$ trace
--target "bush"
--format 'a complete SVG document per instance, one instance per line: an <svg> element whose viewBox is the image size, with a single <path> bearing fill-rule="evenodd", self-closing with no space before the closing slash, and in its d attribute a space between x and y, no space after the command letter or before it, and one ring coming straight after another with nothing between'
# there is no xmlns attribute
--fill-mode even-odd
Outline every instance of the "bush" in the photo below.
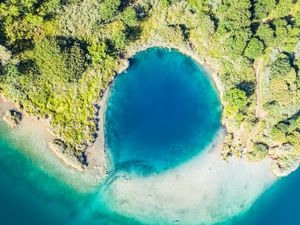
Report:
<svg viewBox="0 0 300 225"><path fill-rule="evenodd" d="M279 58L274 61L270 66L271 76L274 77L284 76L288 74L291 70L292 68L289 61L287 57L283 57L285 58Z"/></svg>
<svg viewBox="0 0 300 225"><path fill-rule="evenodd" d="M123 12L121 16L121 18L125 25L130 26L128 27L136 26L138 24L136 12L132 7L127 7L129 8L126 8Z"/></svg>
<svg viewBox="0 0 300 225"><path fill-rule="evenodd" d="M119 0L104 0L100 7L100 16L102 20L103 21L107 21L113 18L117 13L119 7L121 3L121 1Z"/></svg>
<svg viewBox="0 0 300 225"><path fill-rule="evenodd" d="M276 1L274 0L256 0L254 6L254 12L255 18L260 20L267 17L269 13L273 10L276 4Z"/></svg>
<svg viewBox="0 0 300 225"><path fill-rule="evenodd" d="M240 108L245 107L248 102L247 96L245 91L243 91L237 88L232 88L225 92L224 96L224 100L225 100L230 104L235 107Z"/></svg>
<svg viewBox="0 0 300 225"><path fill-rule="evenodd" d="M269 146L267 144L260 142L255 142L257 143L253 143L252 146L251 150L247 152L247 157L251 160L256 161L265 159L268 154L269 150Z"/></svg>
<svg viewBox="0 0 300 225"><path fill-rule="evenodd" d="M67 54L67 65L69 69L71 74L70 81L78 81L82 76L86 68L86 59L84 51L81 48L79 43L76 42L68 49Z"/></svg>
<svg viewBox="0 0 300 225"><path fill-rule="evenodd" d="M262 41L263 39L264 45L265 43L266 47L268 47L272 45L274 41L274 31L270 26L269 24L261 24L258 28L257 32L256 30L256 34Z"/></svg>
<svg viewBox="0 0 300 225"><path fill-rule="evenodd" d="M261 55L263 53L264 49L264 44L260 40L256 38L252 38L248 44L246 48L244 53L246 57L248 57L250 59L255 59Z"/></svg>

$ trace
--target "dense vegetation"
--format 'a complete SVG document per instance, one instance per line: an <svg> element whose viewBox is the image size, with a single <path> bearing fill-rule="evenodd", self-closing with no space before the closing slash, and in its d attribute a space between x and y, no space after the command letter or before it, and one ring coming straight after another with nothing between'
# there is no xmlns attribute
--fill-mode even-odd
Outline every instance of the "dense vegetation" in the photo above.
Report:
<svg viewBox="0 0 300 225"><path fill-rule="evenodd" d="M105 89L130 55L144 47L155 45L174 47L191 52L209 67L216 79L221 81L219 87L224 107L223 122L228 131L222 154L225 159L232 155L240 156L245 155L252 160L260 160L268 156L273 159L274 171L288 170L297 165L300 159L300 124L299 120L300 106L300 80L299 76L300 56L300 2L292 0L173 0L71 0L66 1L54 0L6 0L0 4L0 57L2 62L0 80L0 92L17 102L28 113L51 118L52 129L61 140L80 158L84 149L94 141L94 135L97 128L95 119L96 111L95 104L100 97L100 93Z"/></svg>

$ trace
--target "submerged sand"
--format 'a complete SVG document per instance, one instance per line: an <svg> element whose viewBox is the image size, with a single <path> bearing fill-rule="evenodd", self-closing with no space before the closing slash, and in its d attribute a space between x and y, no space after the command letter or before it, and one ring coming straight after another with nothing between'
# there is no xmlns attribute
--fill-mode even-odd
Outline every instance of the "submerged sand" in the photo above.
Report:
<svg viewBox="0 0 300 225"><path fill-rule="evenodd" d="M89 166L84 166L79 162L69 156L64 154L55 147L52 143L56 137L49 129L49 121L44 119L38 119L30 116L23 112L23 118L19 127L13 129L8 128L9 133L8 134L11 138L11 140L18 142L22 142L22 147L27 148L23 151L32 155L40 166L46 172L61 179L67 183L81 191L87 191L98 185L108 173L108 162L106 153L104 149L103 123L104 117L105 103L107 96L107 91L101 100L98 104L100 109L98 114L99 124L99 134L94 144L86 150ZM9 110L18 108L15 104L4 97L0 95L0 120L2 120L3 115Z"/></svg>
<svg viewBox="0 0 300 225"><path fill-rule="evenodd" d="M156 174L146 177L142 177L124 172L116 173L113 178L109 181L105 191L100 193L108 208L115 212L138 220L147 224L214 224L234 216L248 209L261 193L265 191L276 179L270 169L271 160L256 163L249 162L245 159L237 159L233 158L226 162L221 159L220 154L225 131L221 130L212 145L196 157L183 165L160 174ZM104 116L105 106L109 90L107 90L99 103L100 108L99 115L99 128L97 141L87 151L89 166L84 168L53 149L49 152L49 144L55 137L48 129L48 121L35 119L25 115L20 128L10 130L10 135L28 142L27 152L36 157L37 161L45 171L82 191L91 190L101 182L108 173L108 159L104 144ZM16 107L13 103L0 96L0 113ZM182 52L193 57L200 65L205 65L200 58L184 46L178 47L173 46ZM222 86L215 71L211 73L220 94L222 94ZM133 50L132 54L144 48L149 48L151 43ZM170 46L162 42L159 46L166 47ZM157 42L152 44L157 47ZM207 68L209 72L213 70ZM123 67L124 71L127 65Z"/></svg>
<svg viewBox="0 0 300 225"><path fill-rule="evenodd" d="M270 172L270 160L266 160L258 163L251 163L244 159L232 159L228 162L223 161L220 157L220 151L224 136L224 131L220 131L215 141L207 150L200 154L189 162L175 169L166 172L162 174L153 175L148 177L139 177L133 174L117 174L110 184L104 194L104 199L110 208L119 213L127 216L137 218L138 220L147 224L213 224L220 222L236 215L244 211L250 207L260 194L264 192L277 178Z"/></svg>

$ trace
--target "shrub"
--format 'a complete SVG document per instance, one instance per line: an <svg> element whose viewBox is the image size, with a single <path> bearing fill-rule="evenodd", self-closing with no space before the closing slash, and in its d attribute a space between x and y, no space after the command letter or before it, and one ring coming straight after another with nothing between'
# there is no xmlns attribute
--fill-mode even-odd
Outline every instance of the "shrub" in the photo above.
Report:
<svg viewBox="0 0 300 225"><path fill-rule="evenodd" d="M136 12L132 7L127 7L129 8L126 8L123 12L121 16L121 18L125 25L132 27L132 26L136 26L138 24Z"/></svg>
<svg viewBox="0 0 300 225"><path fill-rule="evenodd" d="M285 58L279 58L274 61L270 66L271 76L274 77L284 76L288 74L291 70L292 68L287 57L283 57Z"/></svg>
<svg viewBox="0 0 300 225"><path fill-rule="evenodd" d="M261 55L263 52L264 48L264 44L260 40L256 38L252 38L248 44L246 48L244 53L246 57L248 57L250 59L254 59Z"/></svg>
<svg viewBox="0 0 300 225"><path fill-rule="evenodd" d="M119 0L104 0L100 7L100 13L99 11L102 21L106 21L110 19L112 19L117 13L117 11L121 3L121 1Z"/></svg>
<svg viewBox="0 0 300 225"><path fill-rule="evenodd" d="M246 106L246 105L248 101L247 97L246 92L241 90L237 88L232 88L225 92L224 96L224 100L225 100L230 104L238 108L242 108L242 107Z"/></svg>

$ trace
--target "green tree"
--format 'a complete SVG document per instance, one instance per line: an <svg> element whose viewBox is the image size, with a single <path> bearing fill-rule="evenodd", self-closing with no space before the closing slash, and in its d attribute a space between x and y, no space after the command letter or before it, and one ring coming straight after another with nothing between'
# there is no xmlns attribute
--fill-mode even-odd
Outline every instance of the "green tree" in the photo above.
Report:
<svg viewBox="0 0 300 225"><path fill-rule="evenodd" d="M121 18L125 25L129 26L130 27L136 26L138 23L137 19L136 12L133 7L127 7L122 13Z"/></svg>
<svg viewBox="0 0 300 225"><path fill-rule="evenodd" d="M278 41L279 42L280 42L286 38L288 37L288 31L289 27L290 27L285 19L278 19L273 21L273 25L275 26L275 30L276 38Z"/></svg>
<svg viewBox="0 0 300 225"><path fill-rule="evenodd" d="M299 12L295 14L294 19L295 23L297 27L300 27L300 12Z"/></svg>
<svg viewBox="0 0 300 225"><path fill-rule="evenodd" d="M245 48L250 37L250 33L248 32L246 32L250 30L245 29L237 32L235 32L227 38L225 42L225 46L228 52L235 58L241 56Z"/></svg>
<svg viewBox="0 0 300 225"><path fill-rule="evenodd" d="M247 152L247 157L251 159L249 160L254 160L254 161L258 160L262 160L265 159L268 154L269 150L269 146L267 144L260 142L255 142L257 143L253 143L252 146L251 150Z"/></svg>
<svg viewBox="0 0 300 225"><path fill-rule="evenodd" d="M125 49L127 42L126 36L124 32L117 32L119 33L115 33L111 38L111 41L113 45L115 50L119 51L123 51Z"/></svg>
<svg viewBox="0 0 300 225"><path fill-rule="evenodd" d="M228 90L227 90L224 95L224 100L226 101L233 106L238 108L242 108L245 107L248 102L247 96L245 91L243 91L237 88L232 88Z"/></svg>
<svg viewBox="0 0 300 225"><path fill-rule="evenodd" d="M274 141L282 143L286 141L286 133L276 126L274 126L271 130L271 136Z"/></svg>
<svg viewBox="0 0 300 225"><path fill-rule="evenodd" d="M285 55L284 57L280 57L273 62L270 66L271 76L273 77L284 76L288 74L291 70L292 68L288 59Z"/></svg>
<svg viewBox="0 0 300 225"><path fill-rule="evenodd" d="M104 42L100 42L98 43L93 43L88 47L88 51L93 65L96 66L103 64L107 57L107 47L105 43Z"/></svg>
<svg viewBox="0 0 300 225"><path fill-rule="evenodd" d="M258 19L260 20L267 17L269 13L273 10L276 4L276 1L274 0L256 0L254 4L254 12L256 19Z"/></svg>
<svg viewBox="0 0 300 225"><path fill-rule="evenodd" d="M188 3L191 7L199 12L207 12L205 13L209 12L210 7L209 2L208 0L204 0L200 1L196 0L188 0Z"/></svg>
<svg viewBox="0 0 300 225"><path fill-rule="evenodd" d="M12 81L17 78L20 74L20 72L18 70L16 65L10 63L6 65L2 68L2 70L0 74L0 81L6 83L8 83Z"/></svg>
<svg viewBox="0 0 300 225"><path fill-rule="evenodd" d="M100 7L100 16L102 20L102 21L106 21L110 19L116 15L119 7L121 3L121 1L119 0L104 0Z"/></svg>
<svg viewBox="0 0 300 225"><path fill-rule="evenodd" d="M264 44L260 40L256 38L252 38L248 44L246 48L244 53L246 57L248 57L250 59L254 59L261 55L263 53L264 49Z"/></svg>
<svg viewBox="0 0 300 225"><path fill-rule="evenodd" d="M79 80L82 76L82 75L86 68L86 59L84 51L81 48L79 43L75 42L67 52L67 65L70 70L70 72L72 75L70 78L71 81L75 81Z"/></svg>
<svg viewBox="0 0 300 225"><path fill-rule="evenodd" d="M270 26L269 24L261 24L258 28L257 32L256 30L256 34L262 41L263 39L264 45L265 43L266 47L268 47L272 45L273 45L274 39L274 31Z"/></svg>

